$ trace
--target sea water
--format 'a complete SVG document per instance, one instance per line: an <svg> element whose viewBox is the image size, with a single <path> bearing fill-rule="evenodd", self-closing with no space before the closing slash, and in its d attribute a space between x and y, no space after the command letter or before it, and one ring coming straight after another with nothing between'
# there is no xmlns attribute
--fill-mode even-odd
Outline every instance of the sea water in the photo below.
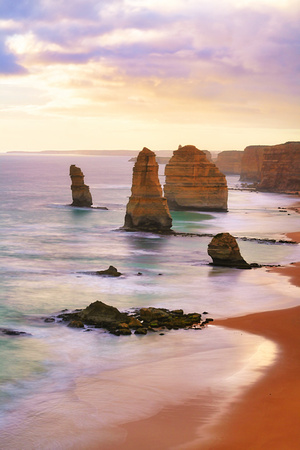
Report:
<svg viewBox="0 0 300 450"><path fill-rule="evenodd" d="M204 423L220 411L220 405L261 376L263 368L273 362L277 351L275 344L261 337L209 325L205 330L175 330L163 334L151 333L146 336L113 336L101 330L89 332L71 329L59 323L45 323L44 318L63 309L83 308L95 300L100 300L121 310L146 306L164 307L169 309L182 308L186 312L209 312L210 317L219 318L293 306L299 304L299 291L286 278L262 268L245 271L211 266L207 250L210 236L162 236L140 232L130 233L120 230L124 222L125 210L130 193L133 163L126 157L99 157L71 155L0 155L1 187L1 276L0 327L27 332L27 336L0 336L0 427L1 449L87 449L95 445L104 449L125 438L120 424L152 415L166 406L175 405L208 393L210 398ZM297 200L293 196L238 190L238 177L228 177L228 185L236 189L229 191L229 213L172 212L174 231L213 235L224 230L239 238L246 237L260 240L237 240L246 261L267 265L284 264L300 260L299 245L272 243L268 239L283 239L285 232L299 231L299 215L289 210L278 209L292 205ZM91 191L95 209L72 208L69 172L71 163L81 167ZM112 264L124 275L116 279L91 276L88 272L105 269ZM164 182L164 166L160 166L160 181Z"/></svg>

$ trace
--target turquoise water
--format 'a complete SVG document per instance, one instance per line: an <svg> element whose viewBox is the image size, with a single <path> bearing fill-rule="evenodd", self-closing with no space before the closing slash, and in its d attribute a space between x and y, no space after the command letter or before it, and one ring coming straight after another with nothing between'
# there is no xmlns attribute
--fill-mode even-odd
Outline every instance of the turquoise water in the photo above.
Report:
<svg viewBox="0 0 300 450"><path fill-rule="evenodd" d="M261 369L272 362L276 353L275 345L259 337L211 326L201 331L174 331L161 336L154 334L143 337L116 337L100 331L88 333L45 322L43 318L65 308L83 308L93 301L100 300L124 310L134 307L151 306L182 308L187 312L209 312L211 317L224 317L277 308L289 307L299 303L299 290L291 285L285 277L269 273L264 268L248 271L212 267L207 253L208 237L159 236L142 233L128 233L121 231L131 185L132 163L125 157L95 157L28 155L0 155L2 205L0 221L1 280L0 326L26 332L31 335L18 337L0 336L0 435L3 449L63 448L88 448L94 438L106 448L107 443L122 438L121 423L152 414L166 405L177 404L208 390L212 393L212 410L218 411L219 404L261 375ZM229 213L173 212L173 229L186 232L216 234L222 230L240 237L282 238L285 232L299 231L299 216L292 212L280 212L279 206L285 207L296 202L292 196L232 190L229 194ZM265 264L286 264L300 259L299 246L239 240L241 251L247 261ZM108 210L71 208L69 169L70 163L81 167L92 193L94 206L106 206ZM124 274L119 279L97 278L83 272L106 269L111 264ZM236 176L227 180L232 187L239 183ZM86 420L92 415L94 428ZM90 386L96 387L91 396ZM163 165L160 177L163 182Z"/></svg>

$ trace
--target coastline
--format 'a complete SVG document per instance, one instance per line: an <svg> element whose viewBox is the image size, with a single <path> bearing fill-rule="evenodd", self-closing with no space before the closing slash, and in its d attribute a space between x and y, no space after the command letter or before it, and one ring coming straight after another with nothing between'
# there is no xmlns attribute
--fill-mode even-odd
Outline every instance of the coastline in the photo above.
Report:
<svg viewBox="0 0 300 450"><path fill-rule="evenodd" d="M275 362L256 383L233 400L226 413L222 414L222 420L210 425L201 424L199 418L205 416L205 412L198 398L177 407L166 408L155 416L136 422L124 424L120 427L127 433L126 442L114 449L133 450L141 446L146 450L156 448L158 444L160 449L203 450L229 450L252 449L295 450L299 448L300 442L300 431L299 427L300 415L299 405L300 401L300 385L299 381L300 365L300 306L291 308L251 314L245 316L232 318L215 320L212 326L220 326L260 335L278 344L279 352ZM300 261L283 267L273 267L270 271L289 277L292 284L300 288ZM300 232L287 234L288 237L300 243ZM205 431L200 438L200 425L205 426Z"/></svg>

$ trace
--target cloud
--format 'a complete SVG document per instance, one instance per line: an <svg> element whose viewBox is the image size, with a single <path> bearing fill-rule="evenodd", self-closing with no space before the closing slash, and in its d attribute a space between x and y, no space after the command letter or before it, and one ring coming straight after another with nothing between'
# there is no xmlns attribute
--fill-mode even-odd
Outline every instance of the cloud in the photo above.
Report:
<svg viewBox="0 0 300 450"><path fill-rule="evenodd" d="M27 70L19 64L18 64L16 56L13 54L8 52L4 44L0 42L0 74L5 75L25 75L27 72Z"/></svg>

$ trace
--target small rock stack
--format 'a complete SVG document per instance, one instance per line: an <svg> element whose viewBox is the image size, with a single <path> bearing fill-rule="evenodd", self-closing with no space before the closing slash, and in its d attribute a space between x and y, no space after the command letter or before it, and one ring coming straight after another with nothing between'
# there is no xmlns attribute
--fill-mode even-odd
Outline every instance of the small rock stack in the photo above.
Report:
<svg viewBox="0 0 300 450"><path fill-rule="evenodd" d="M75 165L70 165L70 175L72 183L71 185L72 197L73 201L71 206L80 207L90 207L93 203L91 194L88 186L84 184L84 176L80 168Z"/></svg>

